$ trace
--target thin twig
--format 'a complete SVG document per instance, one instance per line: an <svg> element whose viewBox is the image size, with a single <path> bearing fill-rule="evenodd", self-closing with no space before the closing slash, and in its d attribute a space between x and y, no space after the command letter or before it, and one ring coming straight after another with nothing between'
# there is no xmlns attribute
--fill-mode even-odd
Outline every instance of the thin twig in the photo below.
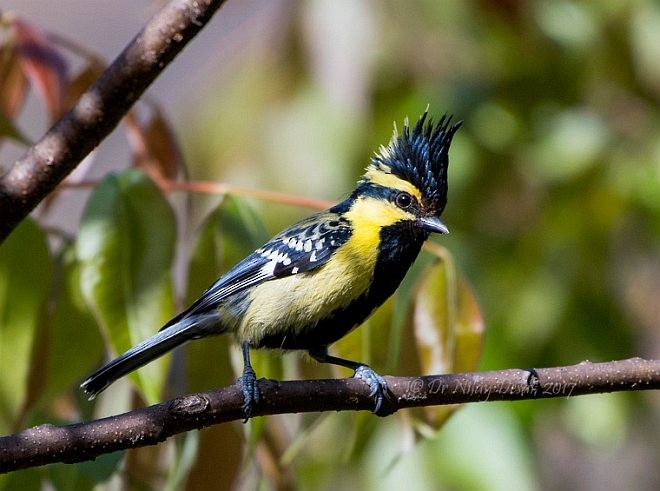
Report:
<svg viewBox="0 0 660 491"><path fill-rule="evenodd" d="M126 449L157 444L176 434L220 423L243 419L243 395L238 385L226 388L182 397L166 402L112 417L64 426L42 425L0 439L0 473L57 462L70 463L91 460L100 455ZM585 362L571 366L528 370L514 369L485 372L414 377L385 377L391 392L382 416L403 408L485 401L512 401L574 396L607 392L660 389L660 360L632 359L600 363ZM320 380L279 382L263 379L258 382L263 398L253 412L254 416L290 413L350 410L372 410L373 402L366 384L356 379Z"/></svg>
<svg viewBox="0 0 660 491"><path fill-rule="evenodd" d="M164 191L171 191L218 195L231 195L252 198L289 205L306 207L314 209L324 209L332 206L333 202L324 200L310 198L284 193L248 187L239 186L223 182L195 181L176 181L163 179L159 179L156 184ZM67 181L61 184L67 188L94 188L99 184L99 180Z"/></svg>

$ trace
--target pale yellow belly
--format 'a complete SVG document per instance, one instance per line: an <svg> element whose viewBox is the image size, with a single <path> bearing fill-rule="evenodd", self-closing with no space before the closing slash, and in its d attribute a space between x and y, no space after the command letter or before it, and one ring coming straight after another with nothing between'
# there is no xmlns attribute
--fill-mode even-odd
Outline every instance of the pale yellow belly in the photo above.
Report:
<svg viewBox="0 0 660 491"><path fill-rule="evenodd" d="M255 287L250 296L250 305L240 323L236 333L239 340L248 340L256 346L264 336L288 333L295 334L314 326L333 311L344 308L366 291L371 283L376 254L362 255L360 259L348 247L340 250L332 260L315 270L265 282Z"/></svg>

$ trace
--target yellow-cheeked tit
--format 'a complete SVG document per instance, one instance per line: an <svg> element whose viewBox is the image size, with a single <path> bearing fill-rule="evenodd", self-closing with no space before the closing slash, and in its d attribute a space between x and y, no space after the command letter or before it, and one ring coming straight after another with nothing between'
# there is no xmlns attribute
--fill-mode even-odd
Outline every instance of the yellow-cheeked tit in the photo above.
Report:
<svg viewBox="0 0 660 491"><path fill-rule="evenodd" d="M187 309L172 319L154 335L105 365L80 385L91 399L116 380L186 341L230 332L243 347L244 371L239 381L244 394L244 411L248 418L260 396L249 357L249 348L266 348L288 350L305 350L317 361L343 366L355 370L355 376L368 384L376 402L374 413L378 412L388 388L385 380L365 364L328 355L328 346L357 327L396 290L430 233L447 234L448 230L439 218L446 205L448 154L451 141L460 124L451 125L451 118L443 117L435 125L425 112L411 130L406 119L401 134L395 130L391 142L375 154L356 188L346 200L287 228L232 268L212 285Z"/></svg>

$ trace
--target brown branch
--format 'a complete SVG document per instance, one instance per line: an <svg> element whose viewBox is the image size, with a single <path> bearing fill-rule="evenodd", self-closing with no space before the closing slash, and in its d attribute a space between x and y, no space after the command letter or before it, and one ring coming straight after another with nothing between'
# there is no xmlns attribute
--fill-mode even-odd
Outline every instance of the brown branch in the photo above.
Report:
<svg viewBox="0 0 660 491"><path fill-rule="evenodd" d="M162 71L211 18L225 0L172 0L152 18L101 76L67 113L0 178L0 244L11 232L116 126L124 115Z"/></svg>
<svg viewBox="0 0 660 491"><path fill-rule="evenodd" d="M243 396L238 386L231 387L183 397L116 416L65 426L42 425L0 438L0 473L57 462L70 463L91 460L100 455L120 450L156 444L175 434L225 422L242 419ZM607 392L660 389L660 360L632 359L600 363L584 362L574 366L529 370L513 369L497 371L416 377L386 377L391 392L384 415L403 408L485 401L511 401L573 396ZM261 378L259 385L263 399L254 412L255 416L289 413L372 409L373 401L365 384L356 379L321 380L278 382Z"/></svg>

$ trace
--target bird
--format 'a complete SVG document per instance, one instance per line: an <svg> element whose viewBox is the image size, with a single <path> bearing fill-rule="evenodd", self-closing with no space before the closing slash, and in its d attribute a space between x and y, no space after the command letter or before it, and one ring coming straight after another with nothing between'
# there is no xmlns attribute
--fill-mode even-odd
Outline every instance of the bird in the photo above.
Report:
<svg viewBox="0 0 660 491"><path fill-rule="evenodd" d="M91 400L114 381L184 343L209 336L232 334L242 349L244 368L238 381L244 398L243 411L247 422L262 398L250 360L250 349L304 350L316 361L345 367L354 371L354 376L367 384L375 403L373 411L377 415L388 392L387 382L367 364L330 355L328 347L359 326L394 293L431 233L448 234L448 229L440 217L447 203L449 150L454 135L463 122L452 124L452 116L444 115L435 123L428 113L428 107L412 127L406 117L400 133L395 125L390 143L376 151L356 187L346 199L285 229L223 274L187 308L168 322L155 334L98 369L82 383L81 387Z"/></svg>

